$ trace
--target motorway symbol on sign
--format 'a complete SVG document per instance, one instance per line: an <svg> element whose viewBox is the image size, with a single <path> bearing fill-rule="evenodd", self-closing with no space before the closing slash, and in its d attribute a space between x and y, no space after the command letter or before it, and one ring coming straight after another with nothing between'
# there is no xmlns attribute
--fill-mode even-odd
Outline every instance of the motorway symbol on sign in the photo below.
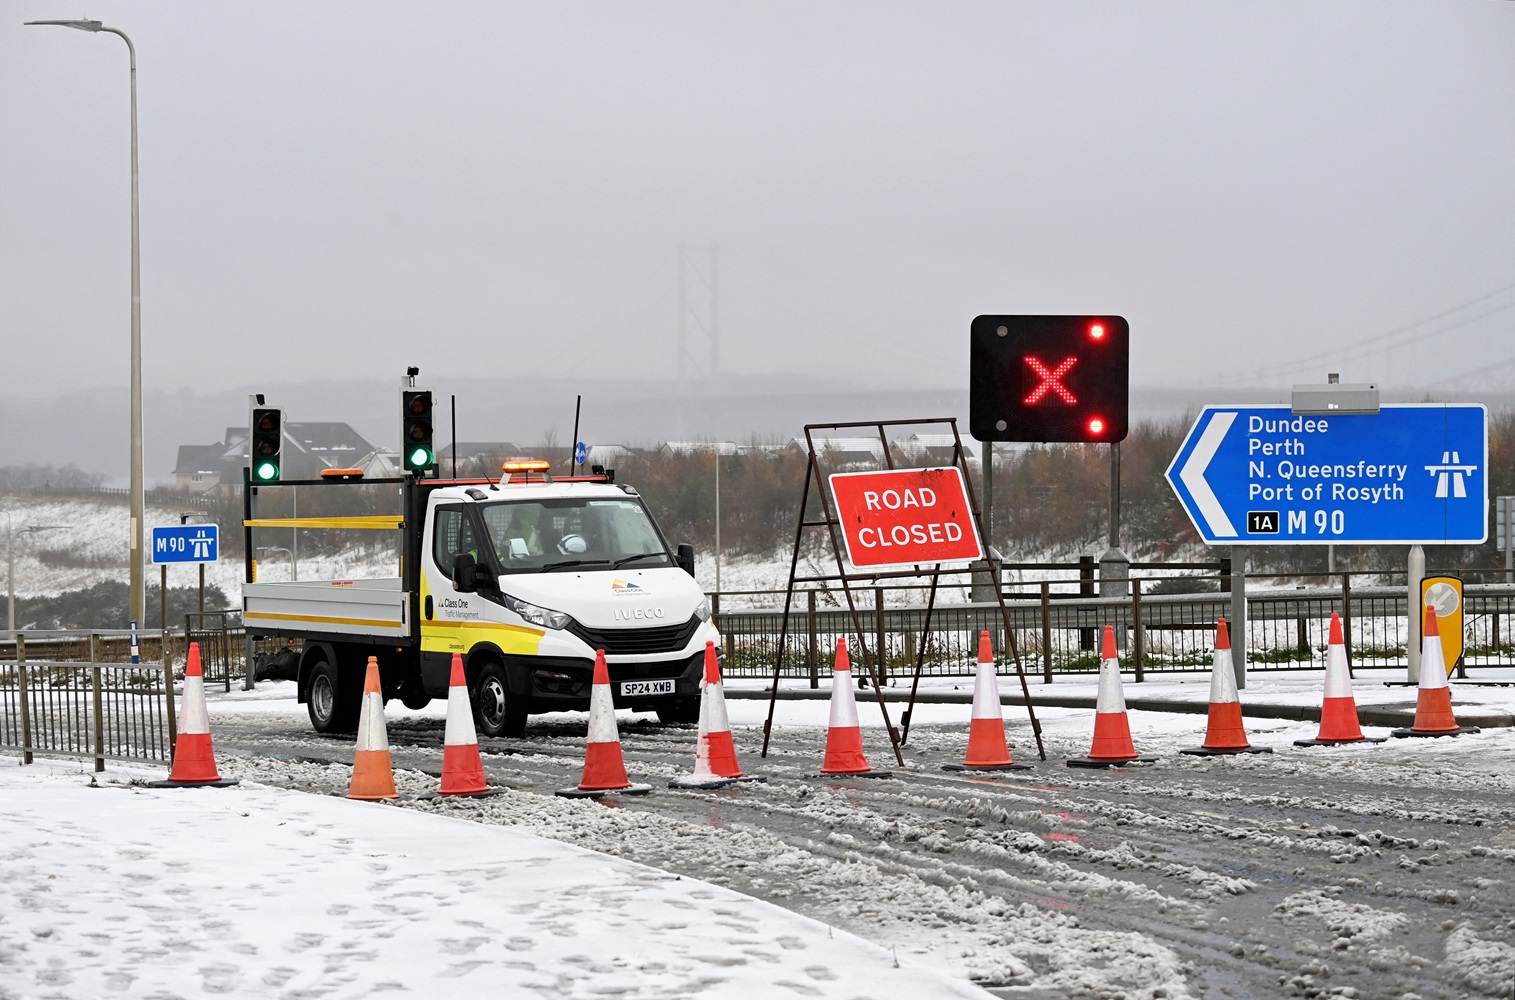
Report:
<svg viewBox="0 0 1515 1000"><path fill-rule="evenodd" d="M828 480L843 532L847 556L853 567L868 569L979 560L983 554L961 471L954 467L832 474Z"/></svg>
<svg viewBox="0 0 1515 1000"><path fill-rule="evenodd" d="M1167 478L1204 541L1213 544L1475 544L1485 541L1487 530L1487 416L1483 405L1424 405L1385 406L1378 414L1295 416L1288 406L1209 406L1201 413L1167 471Z"/></svg>
<svg viewBox="0 0 1515 1000"><path fill-rule="evenodd" d="M159 564L216 562L218 558L218 526L213 524L158 527L152 528L152 561Z"/></svg>

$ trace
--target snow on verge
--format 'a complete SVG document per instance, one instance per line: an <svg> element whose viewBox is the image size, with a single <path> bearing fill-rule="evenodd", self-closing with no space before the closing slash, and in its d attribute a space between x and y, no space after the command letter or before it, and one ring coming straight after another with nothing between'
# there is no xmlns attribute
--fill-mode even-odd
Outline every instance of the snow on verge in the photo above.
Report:
<svg viewBox="0 0 1515 1000"><path fill-rule="evenodd" d="M383 992L429 995L532 995L570 1000L613 994L622 998L797 996L851 998L916 996L982 998L976 986L905 962L864 940L736 892L503 827L245 783L233 789L148 790L119 768L97 786L78 766L44 762L22 768L14 758L0 757L0 837L8 847L0 862L0 999L176 995L364 997Z"/></svg>

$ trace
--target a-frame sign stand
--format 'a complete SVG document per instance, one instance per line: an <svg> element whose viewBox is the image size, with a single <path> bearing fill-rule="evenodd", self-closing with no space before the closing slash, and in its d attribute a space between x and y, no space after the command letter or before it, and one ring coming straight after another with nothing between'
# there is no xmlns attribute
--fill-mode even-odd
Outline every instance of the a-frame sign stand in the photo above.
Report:
<svg viewBox="0 0 1515 1000"><path fill-rule="evenodd" d="M909 724L926 655L933 610L941 576L971 574L972 568L943 569L941 564L917 565L914 570L848 572L838 534L841 523L830 501L814 432L866 428L878 432L886 470L895 470L888 428L904 426L948 425L954 442L952 465L962 473L975 528L982 538L982 520L955 417L903 420L808 424L804 427L808 457L804 490L799 512L772 682L761 756L767 757L796 584L841 583L863 664L868 672L897 762L904 767L901 745L908 736ZM852 584L893 579L919 578L929 572L931 582L909 703L903 715L904 736L891 724L881 685L882 673L879 666L883 650L870 655ZM996 577L993 588L1013 661L1020 682L1040 759L1046 761L1045 749L1002 588ZM799 577L798 563L806 531L825 527L837 569L836 573ZM820 501L819 516L810 514L812 486ZM987 539L982 540L986 558L992 553Z"/></svg>

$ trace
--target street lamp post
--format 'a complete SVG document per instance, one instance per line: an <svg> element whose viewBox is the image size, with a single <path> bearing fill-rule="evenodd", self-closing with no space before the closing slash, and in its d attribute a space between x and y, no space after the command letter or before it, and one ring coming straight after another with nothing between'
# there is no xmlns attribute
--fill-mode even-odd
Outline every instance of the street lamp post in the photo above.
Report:
<svg viewBox="0 0 1515 1000"><path fill-rule="evenodd" d="M145 619L145 597L143 557L144 503L142 419L138 177L138 143L135 50L130 38L122 31L98 21L81 20L42 20L25 23L29 25L58 25L91 32L107 32L121 37L128 47L130 72L131 266L130 459L130 523L129 548L130 566L129 617L140 624Z"/></svg>

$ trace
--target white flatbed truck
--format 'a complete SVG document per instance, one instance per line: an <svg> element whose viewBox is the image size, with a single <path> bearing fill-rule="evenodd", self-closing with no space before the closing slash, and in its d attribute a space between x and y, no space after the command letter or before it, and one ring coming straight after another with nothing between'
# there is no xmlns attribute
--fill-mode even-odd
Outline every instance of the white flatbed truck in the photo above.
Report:
<svg viewBox="0 0 1515 1000"><path fill-rule="evenodd" d="M411 478L363 481L357 470L330 470L324 480L247 484L244 512L247 570L242 616L249 636L299 639L298 697L319 732L346 732L356 729L367 657L378 659L384 696L417 708L448 694L452 654L462 655L478 728L483 736L520 736L531 714L588 708L596 650L604 650L616 706L655 711L664 722L697 721L704 651L707 641L719 642L708 599L694 581L692 546L670 547L636 490L605 475L554 480L532 462L533 470L492 480L451 481ZM253 531L268 528L328 528L400 532L400 575L381 579L258 582ZM264 518L255 517L258 493L293 486L333 489L341 482L397 485L404 509L400 515Z"/></svg>

